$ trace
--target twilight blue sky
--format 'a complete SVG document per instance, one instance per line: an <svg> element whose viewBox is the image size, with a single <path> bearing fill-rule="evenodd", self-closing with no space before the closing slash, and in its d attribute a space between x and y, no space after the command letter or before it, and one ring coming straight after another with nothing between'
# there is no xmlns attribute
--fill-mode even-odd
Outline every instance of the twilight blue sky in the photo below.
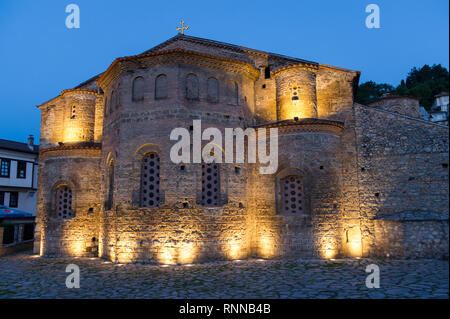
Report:
<svg viewBox="0 0 450 319"><path fill-rule="evenodd" d="M201 1L191 0L146 1L118 0L0 0L0 104L0 138L25 141L29 133L39 137L40 113L35 106L58 95L61 90L73 87L94 75L103 72L116 57L137 54L154 46L175 35L180 20L184 19L190 28L187 34L292 56L341 67L362 71L361 82L371 80L397 85L407 74L412 67L427 64L442 64L448 68L449 58L449 0L347 0L343 1L323 0L280 0L276 1L256 0ZM81 29L67 29L65 25L65 6L71 3L79 5L81 13ZM378 4L381 12L381 29L366 29L365 24L366 15L365 8L370 3Z"/></svg>

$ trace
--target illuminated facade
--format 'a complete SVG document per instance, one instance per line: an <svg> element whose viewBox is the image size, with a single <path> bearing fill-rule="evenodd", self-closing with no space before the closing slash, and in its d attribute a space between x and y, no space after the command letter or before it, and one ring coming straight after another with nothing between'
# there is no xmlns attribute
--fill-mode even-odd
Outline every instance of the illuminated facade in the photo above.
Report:
<svg viewBox="0 0 450 319"><path fill-rule="evenodd" d="M272 258L290 256L330 258L368 256L436 256L448 253L448 171L448 130L442 126L378 109L355 104L354 97L359 78L359 72L185 35L179 35L139 55L116 59L105 72L39 106L42 112L38 202L38 222L35 250L42 255L98 256L119 262L191 263L217 259ZM169 140L170 131L177 127L191 128L195 119L202 119L202 128L277 127L279 135L278 173L267 175L259 174L259 164L174 164L170 159L170 149L174 142ZM440 144L425 155L421 144L414 137L417 131ZM419 240L422 246L414 246L413 240Z"/></svg>

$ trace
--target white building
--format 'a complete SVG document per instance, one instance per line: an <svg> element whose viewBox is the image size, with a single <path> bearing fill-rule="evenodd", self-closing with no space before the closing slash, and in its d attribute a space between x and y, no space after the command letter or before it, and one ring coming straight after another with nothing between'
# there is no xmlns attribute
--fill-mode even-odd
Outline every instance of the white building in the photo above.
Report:
<svg viewBox="0 0 450 319"><path fill-rule="evenodd" d="M445 92L435 96L435 100L433 105L432 105L430 114L431 118L430 120L433 122L440 124L448 125L449 111L449 93Z"/></svg>
<svg viewBox="0 0 450 319"><path fill-rule="evenodd" d="M28 143L23 143L0 139L0 204L36 215L36 200L38 161L38 146L34 144L34 139L31 135L28 139Z"/></svg>

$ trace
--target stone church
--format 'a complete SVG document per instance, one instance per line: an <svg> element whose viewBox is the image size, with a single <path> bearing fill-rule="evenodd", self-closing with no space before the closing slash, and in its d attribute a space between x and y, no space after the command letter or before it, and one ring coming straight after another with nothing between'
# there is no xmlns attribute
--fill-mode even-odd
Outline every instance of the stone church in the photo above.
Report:
<svg viewBox="0 0 450 319"><path fill-rule="evenodd" d="M389 98L369 106L354 103L360 72L206 39L179 34L142 54L118 58L102 73L38 106L41 111L41 130L35 251L44 256L98 256L118 263L135 262L178 264L230 259L295 257L316 258L369 257L426 257L441 258L448 255L449 232L448 223L448 127L421 120L418 105L414 99ZM170 158L170 149L175 142L169 139L171 130L180 127L192 130L192 121L201 119L202 128L278 128L278 168L275 174L259 174L259 163L174 163Z"/></svg>

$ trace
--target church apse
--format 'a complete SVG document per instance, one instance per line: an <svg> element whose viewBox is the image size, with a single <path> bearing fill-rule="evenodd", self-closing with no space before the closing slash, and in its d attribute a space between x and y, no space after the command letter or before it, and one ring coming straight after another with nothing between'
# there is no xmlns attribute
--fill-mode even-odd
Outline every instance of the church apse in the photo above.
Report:
<svg viewBox="0 0 450 319"><path fill-rule="evenodd" d="M40 253L45 256L66 255L98 256L119 263L142 262L165 264L187 264L212 260L233 260L249 258L312 257L331 258L368 256L385 253L387 248L374 234L378 228L371 198L366 194L371 188L364 184L365 175L361 171L361 131L381 130L355 120L354 89L359 77L359 72L193 37L179 35L140 55L116 59L106 71L92 80L40 106L42 113L41 134L42 142L38 197L38 228L41 235ZM260 174L258 163L175 163L169 158L173 142L168 138L174 128L181 127L193 134L193 120L201 120L202 129L215 128L223 133L226 128L278 129L278 168L274 174ZM71 198L70 212L65 199Z"/></svg>

